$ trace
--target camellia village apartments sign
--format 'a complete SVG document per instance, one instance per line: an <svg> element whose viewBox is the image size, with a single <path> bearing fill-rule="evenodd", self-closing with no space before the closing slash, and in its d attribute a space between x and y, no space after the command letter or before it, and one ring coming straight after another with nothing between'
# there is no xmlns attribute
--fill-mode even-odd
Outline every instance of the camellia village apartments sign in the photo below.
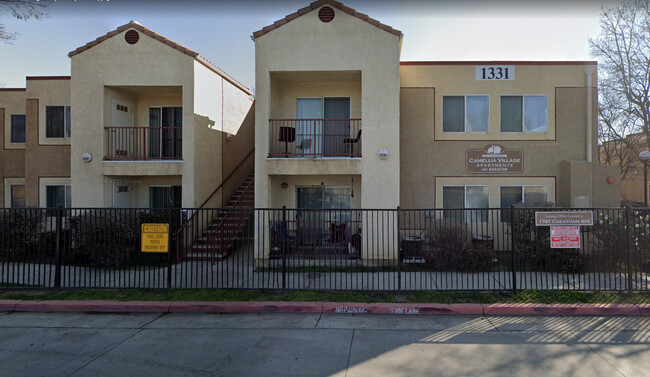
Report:
<svg viewBox="0 0 650 377"><path fill-rule="evenodd" d="M506 173L522 173L524 169L523 155L523 151L519 149L515 149L509 150L500 145L488 145L483 149L468 149L466 152L466 169L467 173L499 174Z"/></svg>

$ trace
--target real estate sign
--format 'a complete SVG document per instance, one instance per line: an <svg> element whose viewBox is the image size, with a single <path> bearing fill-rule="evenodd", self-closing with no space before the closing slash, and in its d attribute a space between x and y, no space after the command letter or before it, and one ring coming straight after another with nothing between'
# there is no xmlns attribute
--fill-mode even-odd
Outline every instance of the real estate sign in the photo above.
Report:
<svg viewBox="0 0 650 377"><path fill-rule="evenodd" d="M580 226L551 226L550 230L551 242L551 248L580 248Z"/></svg>
<svg viewBox="0 0 650 377"><path fill-rule="evenodd" d="M157 223L143 223L141 226L141 252L145 252L164 253L168 252L169 247L169 224Z"/></svg>
<svg viewBox="0 0 650 377"><path fill-rule="evenodd" d="M593 212L589 211L559 211L557 212L535 212L535 218L536 226L571 226L575 225L582 226L589 226L593 225Z"/></svg>

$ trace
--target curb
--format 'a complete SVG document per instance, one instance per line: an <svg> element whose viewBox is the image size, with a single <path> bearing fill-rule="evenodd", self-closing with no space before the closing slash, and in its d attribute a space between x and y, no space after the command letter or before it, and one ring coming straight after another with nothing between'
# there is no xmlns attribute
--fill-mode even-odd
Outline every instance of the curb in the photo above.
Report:
<svg viewBox="0 0 650 377"><path fill-rule="evenodd" d="M108 313L272 313L315 313L417 315L472 315L489 316L512 315L565 315L588 316L650 316L650 304L492 304L424 304L374 303L299 302L196 302L186 301L180 302L142 301L39 301L0 300L0 312L85 312Z"/></svg>

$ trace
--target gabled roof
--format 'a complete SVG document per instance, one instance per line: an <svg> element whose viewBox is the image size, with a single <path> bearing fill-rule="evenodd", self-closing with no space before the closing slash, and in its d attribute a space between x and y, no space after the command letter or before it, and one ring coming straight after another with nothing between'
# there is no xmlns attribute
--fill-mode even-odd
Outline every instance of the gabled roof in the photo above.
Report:
<svg viewBox="0 0 650 377"><path fill-rule="evenodd" d="M346 6L340 2L333 0L319 0L312 3L308 6L300 9L294 13L290 14L283 18L264 28L253 33L253 38L257 38L311 11L326 5L330 6L369 23L383 30L399 37L403 36L402 32L369 17L368 15L358 12L354 9Z"/></svg>
<svg viewBox="0 0 650 377"><path fill-rule="evenodd" d="M139 23L133 20L126 24L121 26L116 29L70 52L67 56L72 57L93 47L108 39L129 29L134 29L150 37L195 59L239 88L248 94L253 96L253 93L246 87L197 52L187 48L145 27Z"/></svg>

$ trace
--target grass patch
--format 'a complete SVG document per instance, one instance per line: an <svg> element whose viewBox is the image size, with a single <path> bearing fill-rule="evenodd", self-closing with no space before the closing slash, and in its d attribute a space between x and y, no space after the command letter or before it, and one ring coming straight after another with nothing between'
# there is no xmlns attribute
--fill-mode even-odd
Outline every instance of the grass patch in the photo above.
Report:
<svg viewBox="0 0 650 377"><path fill-rule="evenodd" d="M92 290L44 291L31 290L21 291L0 291L0 299L29 300L104 300L127 301L279 301L302 302L348 302L371 303L393 302L406 303L441 303L445 304L462 303L532 303L555 304L600 303L636 304L650 304L650 292L635 293L615 292L538 291L533 290L516 292L449 292L427 291L405 292L372 292L318 291L295 290L291 291L245 290L189 289L157 290L131 289L127 290Z"/></svg>

